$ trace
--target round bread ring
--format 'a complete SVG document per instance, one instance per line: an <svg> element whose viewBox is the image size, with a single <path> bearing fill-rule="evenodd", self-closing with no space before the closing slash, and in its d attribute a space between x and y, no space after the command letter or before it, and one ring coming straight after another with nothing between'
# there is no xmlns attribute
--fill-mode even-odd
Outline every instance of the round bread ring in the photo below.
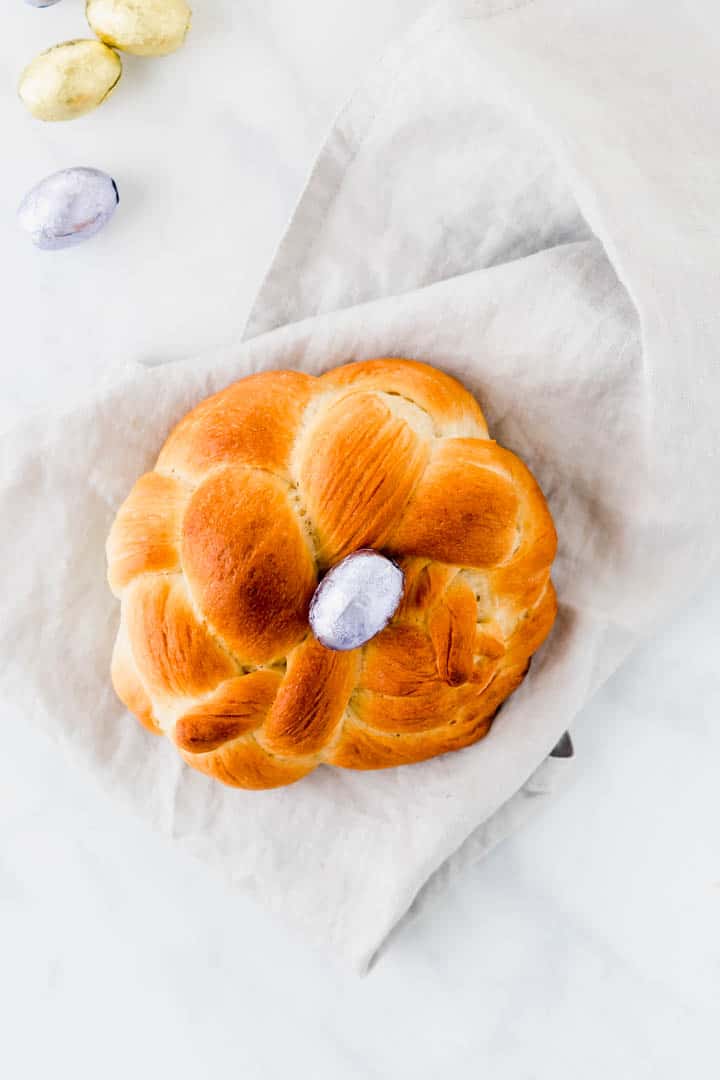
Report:
<svg viewBox="0 0 720 1080"><path fill-rule="evenodd" d="M260 790L294 783L323 763L341 768L376 769L413 763L470 745L487 734L497 710L523 680L532 656L550 632L558 606L549 573L556 549L556 532L543 493L524 463L490 439L480 405L460 383L427 363L389 357L346 364L316 378L293 370L250 375L200 403L171 431L153 471L140 477L118 512L107 542L109 584L121 601L121 617L111 673L116 693L149 731L167 735L190 766L228 785ZM339 654L314 639L308 624L309 602L323 573L353 552L370 546L393 558L404 571L404 596L389 625L361 648Z"/></svg>

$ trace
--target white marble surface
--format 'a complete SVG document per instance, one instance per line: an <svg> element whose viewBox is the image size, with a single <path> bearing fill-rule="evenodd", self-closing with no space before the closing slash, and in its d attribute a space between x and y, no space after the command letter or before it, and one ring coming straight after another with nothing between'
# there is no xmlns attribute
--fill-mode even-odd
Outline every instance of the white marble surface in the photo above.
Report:
<svg viewBox="0 0 720 1080"><path fill-rule="evenodd" d="M0 777L0 1063L8 1078L206 1077L220 1071L263 1080L294 1074L331 1078L492 1076L493 1080L716 1078L720 1064L720 783L720 671L717 624L720 581L715 581L635 656L580 717L576 734L579 759L573 783L536 821L455 883L417 920L401 928L371 976L361 981L291 936L251 903L238 899L119 811L4 707ZM131 360L161 361L221 343L238 330L332 115L385 43L424 6L419 0L309 0L196 0L195 28L184 52L160 61L127 60L124 84L99 112L71 124L43 126L26 115L12 91L20 68L41 48L85 33L82 0L66 0L45 11L7 0L0 46L0 120L4 143L0 206L0 284L4 301L0 426L84 388ZM107 231L84 247L58 253L37 253L14 225L14 210L25 190L48 172L75 163L100 166L118 179L122 205Z"/></svg>

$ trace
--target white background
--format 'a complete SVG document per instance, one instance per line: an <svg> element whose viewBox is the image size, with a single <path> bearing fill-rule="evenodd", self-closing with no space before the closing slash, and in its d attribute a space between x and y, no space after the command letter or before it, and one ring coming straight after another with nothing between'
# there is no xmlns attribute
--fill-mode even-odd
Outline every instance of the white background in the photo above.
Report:
<svg viewBox="0 0 720 1080"><path fill-rule="evenodd" d="M450 887L419 919L401 928L371 975L363 981L297 940L250 902L228 895L217 881L115 808L17 716L0 707L0 1072L13 1080L32 1078L208 1077L218 1072L263 1080L295 1075L317 1078L490 1078L494 1080L714 1078L720 1074L720 634L720 581L688 602L581 715L575 735L579 758L572 785L531 825ZM87 33L82 0L66 0L46 11L5 0L0 48L0 129L4 141L0 187L0 285L2 324L0 427L60 398L71 398L129 361L161 362L221 344L239 330L318 147L337 110L383 48L424 6L421 0L197 0L193 30L184 51L162 60L125 59L125 76L113 98L94 114L69 124L43 125L27 115L13 92L20 70L41 48ZM30 186L54 169L79 164L101 167L116 177L122 201L110 228L85 246L59 253L38 253L14 224L15 207Z"/></svg>

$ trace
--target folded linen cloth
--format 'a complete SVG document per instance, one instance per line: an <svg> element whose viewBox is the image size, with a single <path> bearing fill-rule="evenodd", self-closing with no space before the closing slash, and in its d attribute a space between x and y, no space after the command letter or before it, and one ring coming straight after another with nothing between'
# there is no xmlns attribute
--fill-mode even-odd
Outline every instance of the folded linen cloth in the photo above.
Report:
<svg viewBox="0 0 720 1080"><path fill-rule="evenodd" d="M14 573L0 618L3 693L7 708L51 733L110 790L149 822L362 971L428 880L450 856L479 857L553 788L548 753L599 684L709 569L719 547L718 437L714 421L720 402L718 280L720 212L719 102L710 10L658 11L655 4L540 0L535 3L451 3L432 10L388 56L353 99L329 137L254 308L244 340L212 356L151 369L135 366L73 408L26 422L4 437L0 462L0 558ZM465 382L484 405L492 434L528 462L549 498L561 540L554 575L561 605L557 625L522 687L504 706L486 740L460 753L401 769L362 774L322 768L295 787L257 794L227 789L185 767L170 746L141 730L114 698L107 671L119 611L104 581L104 541L115 510L138 474L150 467L170 428L197 399L252 371L289 366L316 373L343 361L399 354L433 362Z"/></svg>

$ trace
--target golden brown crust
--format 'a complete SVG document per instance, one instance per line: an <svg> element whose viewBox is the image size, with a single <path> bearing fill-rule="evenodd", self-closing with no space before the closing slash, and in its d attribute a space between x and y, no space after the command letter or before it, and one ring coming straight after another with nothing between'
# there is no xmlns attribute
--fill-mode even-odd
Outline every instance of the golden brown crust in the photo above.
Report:
<svg viewBox="0 0 720 1080"><path fill-rule="evenodd" d="M159 456L157 467L162 471L174 471L194 482L201 480L212 467L222 464L247 465L287 476L289 458L300 422L310 397L316 391L317 381L310 376L294 371L273 371L252 375L233 384L224 390L204 400L182 419L170 435Z"/></svg>
<svg viewBox="0 0 720 1080"><path fill-rule="evenodd" d="M328 763L336 766L361 770L378 769L421 762L437 755L463 748L487 734L492 720L492 714L488 716L477 714L462 725L455 721L456 727L443 726L404 733L391 734L350 721L346 726L342 743L327 756Z"/></svg>
<svg viewBox="0 0 720 1080"><path fill-rule="evenodd" d="M189 752L202 753L215 749L225 743L259 727L264 721L283 681L281 673L270 669L258 669L254 672L230 679L223 683L212 696L182 715L176 722L173 737L178 747Z"/></svg>
<svg viewBox="0 0 720 1080"><path fill-rule="evenodd" d="M243 664L263 664L281 658L306 635L308 606L316 584L315 564L289 499L287 485L272 475L239 465L214 472L198 487L185 512L182 534L182 563L189 586L198 608Z"/></svg>
<svg viewBox="0 0 720 1080"><path fill-rule="evenodd" d="M502 657L506 650L502 632L497 623L492 620L476 626L474 650L475 656L483 656L494 659Z"/></svg>
<svg viewBox="0 0 720 1080"><path fill-rule="evenodd" d="M289 656L286 675L263 729L261 744L272 753L289 756L318 753L331 738L343 715L357 676L358 656L356 652L333 652L324 647L309 635Z"/></svg>
<svg viewBox="0 0 720 1080"><path fill-rule="evenodd" d="M417 626L393 622L364 646L362 667L358 681L358 689L386 695L408 695L421 693L436 685L438 678L435 652L431 641L424 628Z"/></svg>
<svg viewBox="0 0 720 1080"><path fill-rule="evenodd" d="M541 595L534 605L520 621L508 642L506 654L509 662L515 659L519 660L532 654L537 651L550 632L557 614L557 598L552 582L548 579Z"/></svg>
<svg viewBox="0 0 720 1080"><path fill-rule="evenodd" d="M299 465L299 486L320 542L317 556L323 565L331 565L361 547L382 547L395 521L403 509L422 474L428 459L428 445L377 396L369 393L358 393L342 398L328 407L314 424L304 442Z"/></svg>
<svg viewBox="0 0 720 1080"><path fill-rule="evenodd" d="M188 497L186 490L174 479L151 471L139 478L131 492L118 511L107 542L108 577L111 588L118 596L127 584L142 573L179 570L179 553L178 548L181 514Z"/></svg>
<svg viewBox="0 0 720 1080"><path fill-rule="evenodd" d="M451 720L433 729L389 734L356 721L351 720L346 723L342 742L325 757L328 763L341 767L357 769L376 769L419 762L441 754L461 749L481 739L489 730L496 712L505 699L519 686L527 671L527 664L523 667L515 667L502 671L491 681L484 694L473 699L468 690L464 690L465 703L454 711Z"/></svg>
<svg viewBox="0 0 720 1080"><path fill-rule="evenodd" d="M477 615L477 604L473 593L469 586L458 575L429 612L428 626L436 657L438 675L445 682L453 686L467 682L473 674Z"/></svg>
<svg viewBox="0 0 720 1080"><path fill-rule="evenodd" d="M394 623L419 622L424 624L428 614L457 572L457 568L445 564L433 562L422 558L407 557L397 559L404 574L404 589L400 605L394 619Z"/></svg>
<svg viewBox="0 0 720 1080"><path fill-rule="evenodd" d="M533 604L544 589L557 548L557 537L553 521L541 490L535 479L525 465L515 455L497 446L498 455L511 476L519 497L519 515L518 519L519 537L518 546L510 558L490 571L489 580L496 595L513 602L517 606L528 607Z"/></svg>
<svg viewBox="0 0 720 1080"><path fill-rule="evenodd" d="M336 368L323 375L320 381L323 390L357 391L366 390L373 392L380 390L385 393L397 395L413 403L428 414L436 428L436 433L443 436L464 434L487 439L487 426L481 409L474 397L456 380L428 364L412 360L396 358L383 358L351 363Z"/></svg>
<svg viewBox="0 0 720 1080"><path fill-rule="evenodd" d="M177 425L159 456L157 470L141 477L119 511L108 541L109 579L122 601L122 619L111 672L118 695L151 731L168 733L189 765L227 784L259 790L294 783L322 763L357 769L374 769L415 762L469 745L485 735L499 706L523 679L531 657L552 628L558 603L549 576L556 545L555 530L543 496L529 470L511 453L491 441L479 405L459 383L428 365L396 358L348 364L317 379L297 372L267 372L241 381L201 403ZM320 573L359 547L376 547L397 558L405 575L403 599L390 625L360 649L345 654L327 650L308 633L308 606Z"/></svg>
<svg viewBox="0 0 720 1080"><path fill-rule="evenodd" d="M190 603L184 582L180 575L141 577L127 589L123 598L123 614L131 653L141 680L150 695L162 699L192 697L212 691L221 681L236 673L237 668L228 655L215 641L204 624L199 622Z"/></svg>
<svg viewBox="0 0 720 1080"><path fill-rule="evenodd" d="M162 735L162 730L155 720L151 700L141 683L127 643L127 635L121 630L116 640L111 663L111 679L117 696L147 729L155 734Z"/></svg>
<svg viewBox="0 0 720 1080"><path fill-rule="evenodd" d="M439 561L467 567L488 568L504 561L510 556L516 536L518 505L517 493L507 473L499 469L495 443L474 439L450 439L436 444L431 460L407 507L388 542L388 550L399 555L423 555Z"/></svg>
<svg viewBox="0 0 720 1080"><path fill-rule="evenodd" d="M256 742L253 734L234 740L208 753L202 754L180 753L188 764L227 785L252 790L268 789L292 784L309 773L318 763L316 758L278 758L271 755Z"/></svg>
<svg viewBox="0 0 720 1080"><path fill-rule="evenodd" d="M366 726L391 733L432 731L437 735L444 727L453 726L469 711L474 712L481 708L485 693L498 669L498 662L482 658L474 665L467 682L453 687L439 678L436 670L434 679L428 679L409 690L401 689L399 680L394 693L374 691L362 688L358 689L351 699L352 713ZM412 656L406 662L408 673L412 663Z"/></svg>

